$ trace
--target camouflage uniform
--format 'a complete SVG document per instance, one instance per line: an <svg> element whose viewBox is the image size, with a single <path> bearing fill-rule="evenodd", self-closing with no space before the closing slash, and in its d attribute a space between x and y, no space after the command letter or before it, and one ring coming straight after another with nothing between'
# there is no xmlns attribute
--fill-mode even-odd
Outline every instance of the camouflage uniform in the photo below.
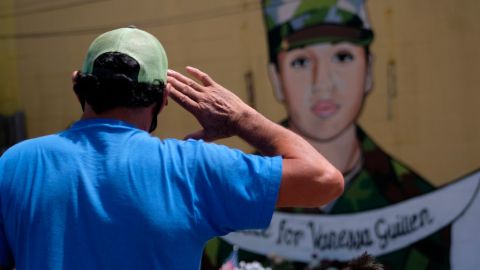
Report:
<svg viewBox="0 0 480 270"><path fill-rule="evenodd" d="M420 176L397 161L393 159L379 147L359 128L357 133L360 141L363 154L363 167L353 178L343 194L336 202L328 214L341 214L359 212L379 208L405 200L434 190L432 186ZM376 258L387 270L400 269L429 270L450 269L450 225L436 233L407 247ZM216 248L210 250L210 258L216 258L213 264L210 259L205 264L210 266L202 269L219 269L219 265L231 254L232 246L222 240L218 239L208 244ZM239 261L258 261L270 265L269 259L263 256L240 250L238 256ZM325 214L319 209L312 209L293 208L289 209L281 209L280 211L299 213L310 213ZM302 263L291 263L282 267L281 269L289 269L302 270L307 266ZM340 262L332 262L324 261L322 267L333 266L340 268L344 263Z"/></svg>
<svg viewBox="0 0 480 270"><path fill-rule="evenodd" d="M332 43L346 41L362 46L368 46L373 40L373 33L368 22L364 0L270 0L263 2L265 22L267 28L271 62L275 64L279 52L323 42ZM357 136L361 145L363 161L361 168L354 175L345 189L344 193L329 210L328 214L340 214L360 212L383 207L429 192L435 189L427 181L405 166L392 158L373 142L362 130L358 127ZM450 225L424 239L404 248L376 258L384 265L385 269L412 269L416 270L439 269L450 269ZM232 246L219 238L209 243L207 250L208 256L204 257L203 269L219 269L222 263L232 252ZM257 261L270 265L271 261L264 256L240 250L237 259L245 261ZM294 208L278 210L296 213L308 213L327 214L319 209L307 209ZM306 269L306 265L302 263L289 262L273 269ZM331 267L341 269L345 262L328 261L323 261L320 269Z"/></svg>

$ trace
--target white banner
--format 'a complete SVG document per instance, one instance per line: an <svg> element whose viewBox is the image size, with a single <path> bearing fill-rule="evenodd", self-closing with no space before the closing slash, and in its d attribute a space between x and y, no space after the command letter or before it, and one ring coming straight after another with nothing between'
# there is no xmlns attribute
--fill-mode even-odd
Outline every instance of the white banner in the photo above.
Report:
<svg viewBox="0 0 480 270"><path fill-rule="evenodd" d="M480 258L479 254L480 248L480 233L478 232L480 228L480 190L475 197L474 200L459 219L455 220L452 227L451 244L451 254L450 258L452 270L480 269Z"/></svg>
<svg viewBox="0 0 480 270"><path fill-rule="evenodd" d="M269 229L262 231L247 231L231 233L223 237L224 240L245 250L266 255L274 254L290 260L305 262L309 262L313 259L329 259L344 260L358 256L366 251L372 255L377 256L398 250L422 239L430 235L453 222L461 216L474 200L478 192L480 184L480 171L446 186L426 194L386 207L364 212L348 214L331 215L293 214L277 212L273 216Z"/></svg>

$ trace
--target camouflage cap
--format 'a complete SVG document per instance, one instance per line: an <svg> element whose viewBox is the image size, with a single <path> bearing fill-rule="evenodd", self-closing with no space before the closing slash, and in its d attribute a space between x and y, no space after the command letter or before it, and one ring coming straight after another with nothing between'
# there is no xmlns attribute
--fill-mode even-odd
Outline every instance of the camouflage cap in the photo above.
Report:
<svg viewBox="0 0 480 270"><path fill-rule="evenodd" d="M270 55L271 60L274 60L279 52L284 50L288 50L312 44L324 42L334 42L348 41L364 46L369 45L373 40L373 33L371 29L365 7L365 0L263 0L262 5L264 14L264 18L268 35Z"/></svg>

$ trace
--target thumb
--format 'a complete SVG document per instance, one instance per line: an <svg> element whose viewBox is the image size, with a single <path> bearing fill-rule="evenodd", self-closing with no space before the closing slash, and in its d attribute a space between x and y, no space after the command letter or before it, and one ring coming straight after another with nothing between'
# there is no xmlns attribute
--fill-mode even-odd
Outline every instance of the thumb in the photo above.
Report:
<svg viewBox="0 0 480 270"><path fill-rule="evenodd" d="M191 139L199 140L201 139L205 140L206 134L204 129L197 131L189 134L185 136L184 140Z"/></svg>

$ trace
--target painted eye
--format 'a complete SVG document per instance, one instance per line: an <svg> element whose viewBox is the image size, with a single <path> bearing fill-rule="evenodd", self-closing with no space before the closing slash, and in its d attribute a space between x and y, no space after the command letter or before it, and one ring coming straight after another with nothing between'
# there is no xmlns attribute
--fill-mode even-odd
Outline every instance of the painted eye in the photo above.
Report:
<svg viewBox="0 0 480 270"><path fill-rule="evenodd" d="M342 51L337 53L336 53L334 57L334 62L339 63L349 63L353 61L354 59L354 57L352 53L346 51Z"/></svg>
<svg viewBox="0 0 480 270"><path fill-rule="evenodd" d="M292 62L291 60L290 66L295 69L300 68L305 68L309 66L311 62L312 61L308 58L303 56L302 56L295 58Z"/></svg>

